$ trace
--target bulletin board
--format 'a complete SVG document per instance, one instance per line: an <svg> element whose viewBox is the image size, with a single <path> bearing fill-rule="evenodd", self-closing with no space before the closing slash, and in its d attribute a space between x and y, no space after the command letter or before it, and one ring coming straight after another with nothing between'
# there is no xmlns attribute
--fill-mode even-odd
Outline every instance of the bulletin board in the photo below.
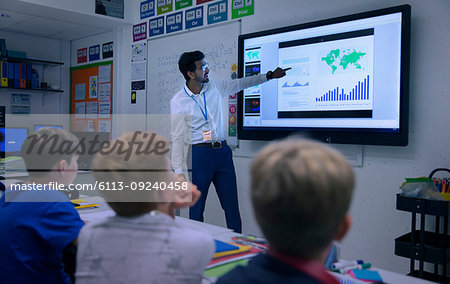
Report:
<svg viewBox="0 0 450 284"><path fill-rule="evenodd" d="M113 61L109 61L75 67L71 68L71 79L70 99L71 131L90 132L111 132L112 118L113 77Z"/></svg>

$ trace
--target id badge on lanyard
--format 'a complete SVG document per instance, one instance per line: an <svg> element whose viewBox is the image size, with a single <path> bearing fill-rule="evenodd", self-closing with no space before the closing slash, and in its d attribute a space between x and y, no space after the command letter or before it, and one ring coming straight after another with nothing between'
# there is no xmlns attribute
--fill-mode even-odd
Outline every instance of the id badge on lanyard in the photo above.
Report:
<svg viewBox="0 0 450 284"><path fill-rule="evenodd" d="M212 141L212 130L211 125L208 121L202 128L203 134L203 142L207 142Z"/></svg>
<svg viewBox="0 0 450 284"><path fill-rule="evenodd" d="M190 96L186 90L187 89L184 89L187 95L193 99L196 103L200 109L202 114L204 118L206 123L202 126L203 140L203 142L209 142L213 140L213 134L212 125L209 121L208 118L207 109L205 92L203 92L204 102L204 111L203 109L197 100L192 96Z"/></svg>

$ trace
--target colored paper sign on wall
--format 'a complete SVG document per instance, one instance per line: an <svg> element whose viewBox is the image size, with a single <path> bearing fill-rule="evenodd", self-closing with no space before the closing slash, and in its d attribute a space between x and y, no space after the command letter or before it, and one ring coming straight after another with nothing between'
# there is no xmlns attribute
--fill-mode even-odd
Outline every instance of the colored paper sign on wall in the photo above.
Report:
<svg viewBox="0 0 450 284"><path fill-rule="evenodd" d="M166 16L166 33L170 33L182 30L182 24L183 16L183 12L179 12L177 13L176 13Z"/></svg>
<svg viewBox="0 0 450 284"><path fill-rule="evenodd" d="M100 45L97 45L89 47L89 61L93 61L101 59L100 58Z"/></svg>
<svg viewBox="0 0 450 284"><path fill-rule="evenodd" d="M197 5L205 3L212 1L214 0L198 0L196 1Z"/></svg>
<svg viewBox="0 0 450 284"><path fill-rule="evenodd" d="M82 63L87 62L87 48L82 48L77 50L77 63Z"/></svg>
<svg viewBox="0 0 450 284"><path fill-rule="evenodd" d="M160 35L164 34L164 16L150 20L149 23L149 37Z"/></svg>
<svg viewBox="0 0 450 284"><path fill-rule="evenodd" d="M140 3L140 18L141 20L146 18L155 16L155 4L154 0L148 0Z"/></svg>
<svg viewBox="0 0 450 284"><path fill-rule="evenodd" d="M147 23L145 22L133 26L133 41L137 41L142 40L147 38Z"/></svg>
<svg viewBox="0 0 450 284"><path fill-rule="evenodd" d="M232 19L238 18L246 16L253 15L254 13L254 0L233 0L232 3Z"/></svg>
<svg viewBox="0 0 450 284"><path fill-rule="evenodd" d="M102 47L103 59L109 58L113 57L113 42L110 42L102 44Z"/></svg>
<svg viewBox="0 0 450 284"><path fill-rule="evenodd" d="M203 5L199 7L188 10L186 10L185 15L185 28L188 29L203 26L204 21L203 18Z"/></svg>
<svg viewBox="0 0 450 284"><path fill-rule="evenodd" d="M192 6L192 0L175 0L175 10L177 10L185 8Z"/></svg>
<svg viewBox="0 0 450 284"><path fill-rule="evenodd" d="M172 0L156 0L157 2L157 14L160 15L169 12L173 11L173 9Z"/></svg>
<svg viewBox="0 0 450 284"><path fill-rule="evenodd" d="M237 109L236 105L230 105L229 109L229 113L232 114L236 114L237 110Z"/></svg>
<svg viewBox="0 0 450 284"><path fill-rule="evenodd" d="M228 1L226 0L222 1L221 1L211 4L208 5L207 16L207 18L208 24L212 24L222 22L227 20L228 18L228 9L227 11Z"/></svg>

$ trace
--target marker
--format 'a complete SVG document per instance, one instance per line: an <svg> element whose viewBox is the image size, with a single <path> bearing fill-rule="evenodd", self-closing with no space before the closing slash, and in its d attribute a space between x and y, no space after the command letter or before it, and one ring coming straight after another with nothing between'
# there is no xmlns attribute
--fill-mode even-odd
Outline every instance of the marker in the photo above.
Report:
<svg viewBox="0 0 450 284"><path fill-rule="evenodd" d="M358 264L342 268L343 269L339 269L339 272L343 274L347 274L350 271L356 269L367 269L371 267L371 264L369 263L366 263L362 264Z"/></svg>
<svg viewBox="0 0 450 284"><path fill-rule="evenodd" d="M360 265L364 264L364 261L362 260L355 260L353 261L343 261L337 262L332 264L331 268L335 270L338 270L347 267L356 265Z"/></svg>

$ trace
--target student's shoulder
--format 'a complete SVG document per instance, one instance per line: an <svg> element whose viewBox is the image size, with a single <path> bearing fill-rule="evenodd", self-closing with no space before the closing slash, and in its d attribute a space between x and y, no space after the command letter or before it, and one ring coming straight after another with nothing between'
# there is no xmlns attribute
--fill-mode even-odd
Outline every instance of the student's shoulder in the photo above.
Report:
<svg viewBox="0 0 450 284"><path fill-rule="evenodd" d="M179 238L181 240L186 244L192 246L196 246L198 245L215 248L214 240L210 232L203 228L199 226L195 226L186 222L178 222L175 219L175 224L172 229L173 230L173 234L175 238Z"/></svg>

